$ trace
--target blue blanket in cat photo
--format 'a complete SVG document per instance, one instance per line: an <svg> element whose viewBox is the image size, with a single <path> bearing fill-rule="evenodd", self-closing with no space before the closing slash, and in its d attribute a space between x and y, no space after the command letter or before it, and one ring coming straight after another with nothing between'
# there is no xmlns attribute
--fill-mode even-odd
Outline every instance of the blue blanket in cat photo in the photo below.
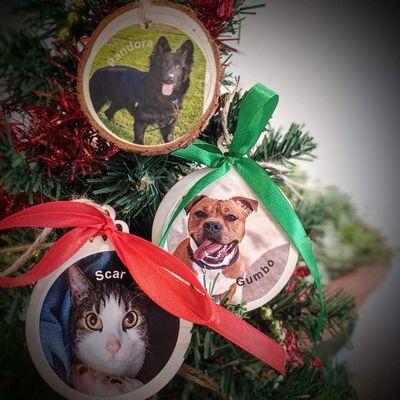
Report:
<svg viewBox="0 0 400 400"><path fill-rule="evenodd" d="M27 337L28 347L37 368L47 382L64 397L75 400L108 396L114 399L145 399L157 392L173 377L181 365L191 337L191 324L172 315L163 310L142 292L113 250L87 255L60 268L56 275L44 282L39 283L33 293L27 320Z"/></svg>

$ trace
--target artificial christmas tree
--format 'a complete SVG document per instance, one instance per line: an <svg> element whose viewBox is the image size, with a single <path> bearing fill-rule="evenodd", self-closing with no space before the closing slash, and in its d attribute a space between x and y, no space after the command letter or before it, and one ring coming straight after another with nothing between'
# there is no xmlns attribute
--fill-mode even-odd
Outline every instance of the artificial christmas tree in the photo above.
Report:
<svg viewBox="0 0 400 400"><path fill-rule="evenodd" d="M197 169L196 163L169 154L149 157L125 152L104 141L92 127L79 107L77 96L77 70L85 41L104 18L130 1L108 0L77 0L67 5L57 0L20 1L17 8L25 29L9 33L3 39L0 60L0 72L4 85L4 98L1 103L0 140L0 207L1 219L31 205L54 200L68 200L87 197L99 204L108 204L115 208L118 217L128 223L131 232L150 240L153 220L161 200L179 179ZM162 399L198 399L221 398L244 399L288 399L304 397L316 399L347 399L356 397L344 366L335 364L331 358L332 352L319 353L317 327L320 309L318 294L306 266L301 261L289 282L279 294L267 304L249 313L244 305L222 304L245 321L275 339L287 352L287 368L285 377L206 327L194 326L185 362L178 374L155 398ZM388 258L388 251L379 234L366 229L345 200L329 194L314 196L296 182L303 179L294 166L295 159L312 158L316 144L304 127L294 124L284 133L269 126L249 156L263 167L292 203L307 233L313 241L329 275L340 275L338 266L356 266L361 262L373 262L375 253ZM55 399L59 397L41 379L32 366L25 344L24 323L32 287L0 290L0 392L3 398ZM200 135L201 140L216 145L225 132L234 132L243 99L233 88L235 80L229 73L229 60L234 50L230 43L237 39L242 18L256 9L240 1L227 0L201 2L188 0L174 2L191 7L218 45L221 54L225 85L234 95L220 95L218 108ZM23 272L40 259L48 247L64 233L59 230L39 232L16 231L2 233L0 256L1 276ZM325 312L322 337L347 337L355 321L354 303L350 295L327 289L324 294ZM347 238L352 226L358 239L347 243L354 256L343 259L322 240L325 233L334 231L339 237L344 224L337 217L344 212L353 223L347 229ZM370 253L368 260L356 258ZM370 250L378 245L378 253Z"/></svg>

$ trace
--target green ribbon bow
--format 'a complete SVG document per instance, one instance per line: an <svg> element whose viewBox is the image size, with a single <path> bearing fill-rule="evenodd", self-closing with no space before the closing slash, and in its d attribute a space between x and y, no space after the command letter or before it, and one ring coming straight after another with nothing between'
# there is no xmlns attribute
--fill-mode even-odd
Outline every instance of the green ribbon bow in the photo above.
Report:
<svg viewBox="0 0 400 400"><path fill-rule="evenodd" d="M160 246L164 247L169 232L174 221L188 203L205 188L213 182L227 173L233 166L284 230L303 258L309 269L318 289L320 300L320 313L317 326L316 338L319 338L322 328L324 312L322 288L319 274L310 241L298 217L287 199L265 171L257 162L245 156L256 143L275 109L278 102L278 95L260 84L255 84L244 96L240 107L236 129L228 153L222 154L218 147L200 140L196 141L187 148L178 150L171 153L175 156L202 164L213 169L194 184L183 198L170 220L160 242Z"/></svg>

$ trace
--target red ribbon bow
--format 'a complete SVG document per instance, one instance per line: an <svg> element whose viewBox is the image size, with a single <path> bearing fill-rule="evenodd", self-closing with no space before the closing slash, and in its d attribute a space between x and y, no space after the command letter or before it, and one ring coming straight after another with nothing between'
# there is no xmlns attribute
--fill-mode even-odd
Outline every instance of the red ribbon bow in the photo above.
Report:
<svg viewBox="0 0 400 400"><path fill-rule="evenodd" d="M118 231L111 218L94 206L78 202L61 201L42 204L19 212L6 218L0 222L0 230L23 227L74 228L60 238L33 268L21 276L0 278L0 287L13 287L31 284L49 275L76 253L90 238L101 235L106 235L114 247L117 254L129 271L132 277L148 297L168 312L178 317L198 324L205 325L283 374L285 370L285 351L272 339L214 302L191 270L177 258L149 242L131 234Z"/></svg>

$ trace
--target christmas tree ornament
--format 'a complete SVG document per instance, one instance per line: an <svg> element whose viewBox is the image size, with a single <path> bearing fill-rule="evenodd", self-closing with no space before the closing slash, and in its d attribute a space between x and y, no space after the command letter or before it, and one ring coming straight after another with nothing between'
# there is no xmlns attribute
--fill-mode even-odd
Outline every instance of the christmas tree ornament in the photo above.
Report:
<svg viewBox="0 0 400 400"><path fill-rule="evenodd" d="M158 306L140 289L118 257L110 241L101 237L95 237L82 246L80 250L50 276L40 281L32 293L26 321L26 337L29 351L36 367L46 382L63 397L73 400L96 399L107 397L115 399L146 399L156 393L172 379L182 364L191 338L191 324L168 313ZM113 221L127 233L128 227L120 221ZM112 209L106 207L107 212L113 213Z"/></svg>
<svg viewBox="0 0 400 400"><path fill-rule="evenodd" d="M295 212L284 195L262 168L247 155L262 133L278 102L278 96L272 91L259 84L244 95L240 108L235 132L231 143L223 152L216 146L198 140L186 149L174 151L175 156L202 164L208 167L194 172L177 183L160 205L153 226L153 242L158 243L184 262L196 275L211 295L218 301L226 298L234 304L245 302L250 310L261 306L278 294L288 281L297 263L297 251L301 254L316 281L321 297L321 314L317 332L321 329L323 313L321 283L309 240Z"/></svg>
<svg viewBox="0 0 400 400"><path fill-rule="evenodd" d="M78 88L81 107L92 125L108 140L125 150L149 155L167 153L187 145L197 137L217 107L221 72L218 50L214 40L193 11L180 5L156 1L141 1L124 6L105 18L94 32L84 51L78 73Z"/></svg>
<svg viewBox="0 0 400 400"><path fill-rule="evenodd" d="M221 177L205 188L187 204L172 225L164 248L180 259L193 270L210 294L221 301L227 295L231 303L236 304L246 302L246 310L252 310L261 306L276 296L288 281L296 265L298 257L297 251L288 238L259 199L235 170L231 169L228 173ZM156 244L160 239L177 207L193 185L210 172L209 167L196 171L179 181L166 195L158 208L153 225L153 240Z"/></svg>
<svg viewBox="0 0 400 400"><path fill-rule="evenodd" d="M61 201L41 204L19 212L0 221L0 230L25 227L72 228L56 242L32 269L16 277L0 277L0 287L24 286L40 281L34 291L27 319L27 338L32 357L40 372L53 388L69 399L86 399L88 394L92 396L109 395L121 399L132 398L132 390L136 399L145 399L160 390L179 369L189 342L191 322L207 326L281 373L285 371L285 352L279 344L212 300L190 269L177 258L149 242L128 233L128 227L123 221L115 221L115 213L111 208L75 201Z"/></svg>

